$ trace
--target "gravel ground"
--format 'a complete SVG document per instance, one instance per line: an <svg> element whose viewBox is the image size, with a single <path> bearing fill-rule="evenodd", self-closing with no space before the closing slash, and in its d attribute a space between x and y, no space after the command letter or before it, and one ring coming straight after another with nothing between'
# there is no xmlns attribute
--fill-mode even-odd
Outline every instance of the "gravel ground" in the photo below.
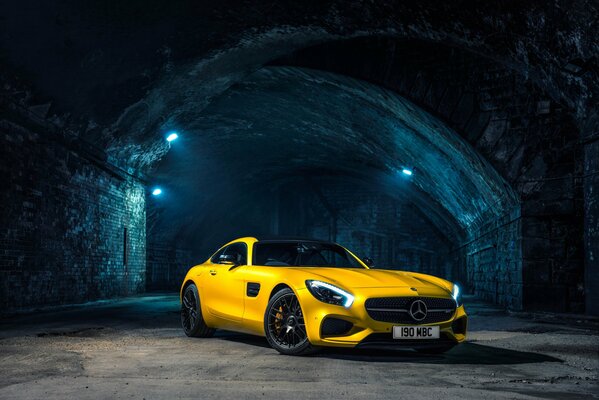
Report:
<svg viewBox="0 0 599 400"><path fill-rule="evenodd" d="M549 318L550 322L511 316L472 300L466 305L471 315L469 341L440 356L430 356L407 352L381 352L346 350L327 350L311 357L285 357L271 349L263 338L221 331L212 339L190 339L179 329L178 298L171 295L154 295L28 314L4 319L0 323L0 399L131 398L135 399L184 398L300 398L305 399L342 398L461 399L580 399L599 398L598 372L599 366L599 332L596 325L566 318Z"/></svg>

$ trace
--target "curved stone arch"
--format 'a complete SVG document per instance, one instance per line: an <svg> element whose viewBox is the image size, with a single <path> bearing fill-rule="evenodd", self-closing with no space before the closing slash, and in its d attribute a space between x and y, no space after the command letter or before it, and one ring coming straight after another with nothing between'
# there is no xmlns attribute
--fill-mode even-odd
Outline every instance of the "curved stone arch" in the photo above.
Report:
<svg viewBox="0 0 599 400"><path fill-rule="evenodd" d="M230 36L227 45L199 56L196 60L170 70L139 103L149 110L150 119L134 113L141 108L136 104L128 108L119 119L112 130L122 137L109 151L112 155L127 156L139 151L138 143L149 139L145 146L149 156L144 157L134 156L136 167L148 167L164 153L165 149L159 142L160 133L172 124L172 118L176 116L176 110L182 104L192 105L199 111L209 103L210 99L264 64L292 51L320 43L345 38L386 35L404 39L417 39L444 43L470 51L519 71L523 76L530 77L542 86L554 97L564 101L573 107L579 115L584 115L589 103L575 103L565 89L558 94L557 87L561 85L572 88L582 85L587 93L592 93L593 87L571 79L556 64L560 57L548 51L541 52L527 36L527 29L532 31L530 37L535 36L534 27L518 19L513 29L506 29L509 23L496 20L496 25L485 23L469 28L460 23L460 15L466 15L463 9L447 26L432 21L444 12L451 16L453 10L447 5L429 15L424 7L396 4L377 5L370 16L375 15L380 19L357 25L352 29L342 28L341 21L331 22L334 6L324 12L326 24L315 23L308 25L281 25L249 30L238 35L236 40ZM575 44L562 37L563 47L574 46L578 54L588 58L595 46L581 39ZM523 11L538 16L541 26L548 22L542 18L544 11L525 6ZM358 15L353 11L342 22L346 24ZM586 37L580 32L570 34L576 37ZM529 54L534 54L536 62L530 62ZM561 47L557 47L559 53L564 51ZM126 120L134 122L123 125Z"/></svg>
<svg viewBox="0 0 599 400"><path fill-rule="evenodd" d="M519 182L542 178L534 168L539 159L534 157L544 141L564 139L568 149L572 151L580 137L575 118L575 111L555 101L533 81L522 76L519 72L467 51L442 45L417 41L398 41L390 36L383 36L334 41L304 49L275 61L273 65L308 67L346 75L374 83L399 94L449 125L474 147L512 184L526 192ZM543 129L549 117L553 126L559 125L562 130L536 135L535 130ZM505 149L506 142L510 144L511 149ZM369 57L363 57L361 53L367 53ZM525 115L525 121L517 120ZM526 135L527 141L521 140Z"/></svg>
<svg viewBox="0 0 599 400"><path fill-rule="evenodd" d="M317 171L328 169L348 177L364 181L392 196L399 196L397 189L406 190L401 181L401 166L415 167L416 173L408 187L414 203L426 215L449 213L461 231L471 231L489 217L497 218L518 204L518 197L507 182L457 134L440 121L395 93L375 85L344 76L321 71L282 67L267 67L256 72L218 97L199 115L191 110L178 121L189 133L185 147L196 157L202 158L203 151L212 152L227 161L229 172L236 183L237 190L259 180L253 174L258 170L265 179L290 171L302 171L309 167ZM163 167L173 181L182 182L177 186L207 187L209 183L195 183L196 170L202 161L183 159ZM295 159L291 148L302 155ZM449 238L457 229L445 233ZM444 212L435 211L436 206L442 208ZM448 227L447 220L439 225Z"/></svg>

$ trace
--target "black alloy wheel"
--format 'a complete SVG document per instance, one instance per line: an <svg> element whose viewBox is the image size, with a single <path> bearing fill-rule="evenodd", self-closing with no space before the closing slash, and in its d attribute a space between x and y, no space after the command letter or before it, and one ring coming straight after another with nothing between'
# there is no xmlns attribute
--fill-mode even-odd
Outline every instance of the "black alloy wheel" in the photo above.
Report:
<svg viewBox="0 0 599 400"><path fill-rule="evenodd" d="M271 299L267 307L264 319L264 325L266 337L270 345L279 352L286 355L304 355L314 352L316 348L308 340L303 313L298 299L293 291L289 288L285 288L275 294Z"/></svg>
<svg viewBox="0 0 599 400"><path fill-rule="evenodd" d="M186 335L192 337L210 337L214 335L215 330L207 326L203 318L201 310L198 292L195 284L190 284L185 289L182 297L181 310L181 321L183 329Z"/></svg>

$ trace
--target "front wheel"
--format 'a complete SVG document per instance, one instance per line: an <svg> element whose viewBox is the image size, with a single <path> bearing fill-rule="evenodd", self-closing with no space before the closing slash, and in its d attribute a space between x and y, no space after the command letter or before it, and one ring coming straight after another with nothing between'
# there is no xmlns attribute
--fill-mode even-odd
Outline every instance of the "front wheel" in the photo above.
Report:
<svg viewBox="0 0 599 400"><path fill-rule="evenodd" d="M182 297L181 312L181 320L183 329L186 335L192 337L210 337L214 335L215 329L209 328L206 324L203 318L200 305L200 301L198 291L196 285L192 283L186 287Z"/></svg>
<svg viewBox="0 0 599 400"><path fill-rule="evenodd" d="M315 352L316 348L312 346L308 339L305 325L304 316L297 297L291 289L285 288L276 293L269 302L264 317L264 328L267 340L271 346L282 354L289 355L305 355Z"/></svg>

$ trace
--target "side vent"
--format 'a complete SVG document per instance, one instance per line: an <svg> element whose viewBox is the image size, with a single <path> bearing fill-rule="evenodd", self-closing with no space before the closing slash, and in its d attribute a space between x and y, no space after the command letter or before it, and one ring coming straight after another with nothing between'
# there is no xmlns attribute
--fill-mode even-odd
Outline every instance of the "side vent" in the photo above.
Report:
<svg viewBox="0 0 599 400"><path fill-rule="evenodd" d="M258 294L260 290L260 284L258 283L248 282L247 284L247 288L246 293L248 297L257 297Z"/></svg>

